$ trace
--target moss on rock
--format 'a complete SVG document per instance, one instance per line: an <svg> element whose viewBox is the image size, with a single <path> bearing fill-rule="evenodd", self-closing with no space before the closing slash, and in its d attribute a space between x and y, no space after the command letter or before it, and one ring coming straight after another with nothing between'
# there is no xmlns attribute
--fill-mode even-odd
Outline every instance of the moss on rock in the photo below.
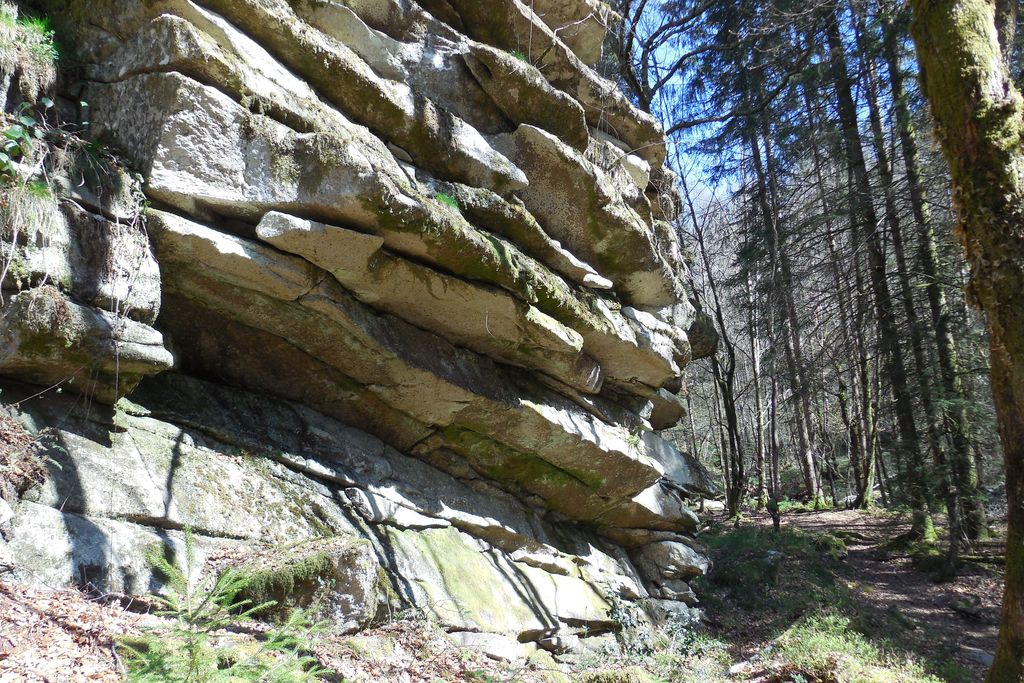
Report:
<svg viewBox="0 0 1024 683"><path fill-rule="evenodd" d="M242 596L258 604L267 601L276 603L267 613L273 618L280 619L296 609L306 610L315 620L327 622L332 629L347 633L367 626L376 614L379 595L380 568L370 542L364 539L337 537L327 540L319 539L267 551L249 559L237 569L246 581Z"/></svg>

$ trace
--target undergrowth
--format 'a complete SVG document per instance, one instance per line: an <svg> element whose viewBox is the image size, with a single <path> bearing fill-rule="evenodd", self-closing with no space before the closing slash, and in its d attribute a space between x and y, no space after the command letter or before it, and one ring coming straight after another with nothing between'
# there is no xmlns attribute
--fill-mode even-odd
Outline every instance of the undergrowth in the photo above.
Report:
<svg viewBox="0 0 1024 683"><path fill-rule="evenodd" d="M933 666L931 674L921 662L909 656L900 654L896 648L876 644L863 630L865 625L839 613L826 612L810 616L787 629L777 640L780 664L775 666L791 675L797 673L806 679L856 683L937 683L958 679L962 676L949 665Z"/></svg>
<svg viewBox="0 0 1024 683"><path fill-rule="evenodd" d="M931 656L911 620L899 613L880 610L859 600L855 585L842 575L846 546L839 534L813 534L790 527L776 533L766 528L753 527L736 529L716 529L703 536L715 565L709 575L692 581L712 626L705 631L671 623L658 628L640 647L621 637L626 646L618 657L605 657L600 672L578 680L655 683L722 683L746 680L803 683L930 683L967 681L969 675L945 654ZM596 661L585 661L584 666L594 666Z"/></svg>
<svg viewBox="0 0 1024 683"><path fill-rule="evenodd" d="M185 532L186 559L184 571L164 557L162 547L153 550L148 557L153 569L166 578L167 596L153 596L164 607L158 614L171 620L171 625L149 633L140 638L122 639L119 645L127 663L129 680L138 683L245 683L304 683L323 680L326 673L307 652L319 628L311 625L301 611L293 611L280 626L254 641L239 637L235 632L239 626L251 621L255 615L273 606L273 602L254 603L237 597L247 588L248 578L233 569L224 570L213 582L196 577L196 563L193 537L190 529Z"/></svg>

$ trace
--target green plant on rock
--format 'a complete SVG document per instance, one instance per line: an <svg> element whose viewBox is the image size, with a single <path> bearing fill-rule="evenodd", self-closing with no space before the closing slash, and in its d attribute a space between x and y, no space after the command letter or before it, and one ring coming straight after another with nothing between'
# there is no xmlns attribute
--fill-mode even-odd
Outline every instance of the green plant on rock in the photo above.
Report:
<svg viewBox="0 0 1024 683"><path fill-rule="evenodd" d="M44 17L28 17L16 20L18 25L25 36L26 42L30 51L38 57L53 62L59 60L59 50L55 42L55 35L49 20Z"/></svg>
<svg viewBox="0 0 1024 683"><path fill-rule="evenodd" d="M457 211L461 211L460 205L456 198L444 192L439 192L435 194L435 199L440 203L456 210Z"/></svg>
<svg viewBox="0 0 1024 683"><path fill-rule="evenodd" d="M617 596L611 596L609 600L609 606L608 616L616 625L618 630L617 639L624 655L628 658L642 658L651 654L653 650L649 631L641 610L636 604L621 599Z"/></svg>
<svg viewBox="0 0 1024 683"><path fill-rule="evenodd" d="M164 607L158 614L171 620L171 626L152 631L140 638L122 639L119 646L126 659L129 680L138 683L218 683L222 682L301 683L324 680L325 671L318 666L315 659L304 652L317 631L300 611L293 612L284 623L255 642L233 637L229 630L253 619L254 615L272 606L273 602L255 603L237 598L247 586L247 577L232 569L225 570L212 582L194 578L196 563L192 532L186 528L185 539L186 559L184 572L163 556L162 548L153 549L148 558L155 571L167 580L167 596L153 596Z"/></svg>
<svg viewBox="0 0 1024 683"><path fill-rule="evenodd" d="M631 450L639 452L641 450L642 436L638 433L630 433L626 439L627 444Z"/></svg>
<svg viewBox="0 0 1024 683"><path fill-rule="evenodd" d="M54 121L52 114L55 104L50 97L41 97L37 103L26 101L19 105L13 114L0 113L0 187L31 184L40 190L45 183L48 192L51 178L67 173L76 173L82 177L73 180L85 184L84 172L102 173L105 168L117 163L117 159L99 143L83 139L82 134L89 126L87 101L80 102L83 119L77 123L72 121Z"/></svg>
<svg viewBox="0 0 1024 683"><path fill-rule="evenodd" d="M19 16L19 5L6 0L0 0L0 72L16 75L16 87L27 101L34 101L41 92L45 92L54 84L56 77L56 64L59 54L53 31L48 20L44 18Z"/></svg>
<svg viewBox="0 0 1024 683"><path fill-rule="evenodd" d="M46 133L41 121L32 113L32 105L28 103L22 103L16 111L14 121L3 130L0 146L0 177L12 182L20 174L19 163L30 160L36 141L43 139ZM45 110L53 107L53 101L48 98L43 98L42 103ZM30 172L29 177L35 174Z"/></svg>

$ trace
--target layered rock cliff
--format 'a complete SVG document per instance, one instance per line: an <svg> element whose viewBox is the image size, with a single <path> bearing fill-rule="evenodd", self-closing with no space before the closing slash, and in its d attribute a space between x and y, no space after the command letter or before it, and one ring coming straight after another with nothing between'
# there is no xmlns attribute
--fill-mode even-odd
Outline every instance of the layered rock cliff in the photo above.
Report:
<svg viewBox="0 0 1024 683"><path fill-rule="evenodd" d="M698 522L685 501L709 488L703 469L656 432L679 421L683 370L696 347L704 355L714 346L688 303L674 221L677 202L661 129L593 69L613 14L598 0L94 0L60 2L63 76L35 69L13 40L0 47L0 77L9 125L42 131L4 176L0 220L4 264L0 364L8 433L25 431L47 474L7 491L0 550L21 580L136 594L160 589L144 555L153 543L179 548L185 527L193 529L203 558L325 553L331 556L332 622L349 631L412 605L472 645L488 634L554 648L579 647L578 636L613 632L622 604L635 605L650 619L692 619L695 600L686 582L708 566L691 536Z"/></svg>

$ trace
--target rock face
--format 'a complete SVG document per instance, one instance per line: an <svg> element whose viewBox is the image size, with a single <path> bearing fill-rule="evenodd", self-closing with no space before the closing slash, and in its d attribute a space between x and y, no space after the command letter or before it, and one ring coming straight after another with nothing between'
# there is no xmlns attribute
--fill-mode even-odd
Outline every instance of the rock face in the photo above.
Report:
<svg viewBox="0 0 1024 683"><path fill-rule="evenodd" d="M15 504L0 550L26 581L89 583L102 590L136 594L160 589L144 555L154 542L178 552L190 527L204 558L243 553L267 562L245 565L263 591L289 607L317 603L339 630L351 631L410 607L429 612L462 642L514 656L520 642L571 643L618 628L612 604L637 600L654 620L686 616L694 598L685 581L707 570L707 561L686 542L698 523L685 500L711 487L701 466L656 433L679 421L683 369L694 354L687 332L701 330L698 354L712 353L714 342L686 298L665 163L665 140L656 124L592 69L614 14L598 0L421 0L152 0L73 0L67 4L65 36L84 80L62 84L60 94L88 103L92 140L122 156L102 169L65 164L47 197L0 187L3 272L0 361L4 409L38 439L50 476ZM6 100L35 96L15 89L8 68ZM529 51L516 37L534 35Z"/></svg>

